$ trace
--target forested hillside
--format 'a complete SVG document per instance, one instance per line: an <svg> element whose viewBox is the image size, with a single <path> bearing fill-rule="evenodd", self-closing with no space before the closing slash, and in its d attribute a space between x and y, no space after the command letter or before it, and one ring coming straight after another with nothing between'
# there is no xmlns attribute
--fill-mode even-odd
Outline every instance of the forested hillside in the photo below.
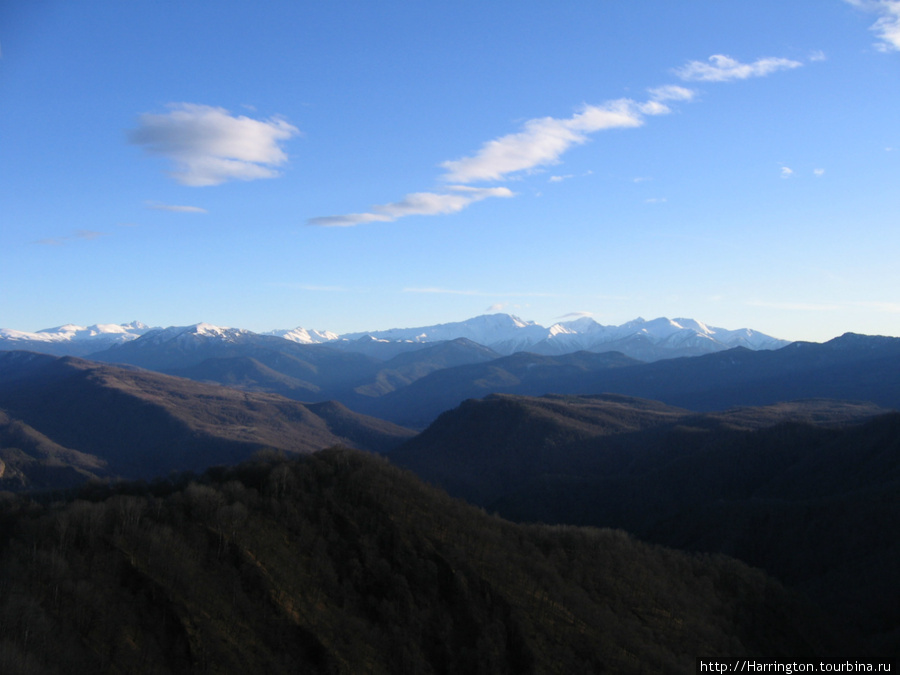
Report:
<svg viewBox="0 0 900 675"><path fill-rule="evenodd" d="M468 402L440 417L432 426L390 455L392 460L455 494L516 521L572 524L621 528L645 540L683 549L728 554L767 571L840 619L845 628L867 636L873 649L900 657L900 577L896 570L900 541L900 415L870 404L815 400L700 414L623 396L550 396L537 398L497 395Z"/></svg>
<svg viewBox="0 0 900 675"><path fill-rule="evenodd" d="M137 369L106 365L72 357L57 358L23 352L11 352L0 356L0 484L0 490L42 489L74 486L90 478L150 479L176 471L201 471L212 465L238 463L264 447L291 453L309 453L337 444L379 452L388 451L414 433L390 423L353 412L333 401L305 405L273 394L242 391Z"/></svg>
<svg viewBox="0 0 900 675"><path fill-rule="evenodd" d="M0 672L21 674L140 673L481 673L692 672L697 655L778 659L823 658L851 647L809 607L769 577L732 559L687 554L642 543L617 530L515 525L453 499L375 456L336 448L295 460L260 459L234 468L220 468L191 483L158 482L84 491L67 501L46 505L8 495L0 514Z"/></svg>

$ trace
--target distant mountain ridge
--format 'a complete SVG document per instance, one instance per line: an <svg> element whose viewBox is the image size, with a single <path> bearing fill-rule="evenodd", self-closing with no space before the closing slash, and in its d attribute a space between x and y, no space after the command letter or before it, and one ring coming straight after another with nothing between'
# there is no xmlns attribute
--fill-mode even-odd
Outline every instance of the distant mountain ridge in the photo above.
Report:
<svg viewBox="0 0 900 675"><path fill-rule="evenodd" d="M132 368L104 364L73 357L56 357L25 352L0 352L0 491L78 485L89 477L151 478L171 471L202 470L212 465L236 463L263 449L299 454L314 452L336 444L384 453L413 435L411 431L378 419L362 416L333 401L304 404L268 393L249 392Z"/></svg>
<svg viewBox="0 0 900 675"><path fill-rule="evenodd" d="M157 344L175 339L208 343L212 341L234 342L242 336L274 337L305 345L328 344L346 351L365 353L377 357L381 354L392 356L420 345L464 338L504 355L525 351L548 355L558 355L581 351L607 352L618 351L639 360L651 361L682 356L693 356L725 350L740 346L755 350L780 348L790 343L748 328L734 330L712 327L696 320L659 318L649 321L639 318L618 326L601 325L589 317L554 324L548 328L512 315L499 313L471 318L465 321L419 327L339 334L327 331L309 330L301 327L257 333L243 329L220 327L205 323L165 328L151 328L139 322L119 325L99 324L88 327L66 325L32 333L0 328L0 350L28 350L57 355L87 356L111 347L138 340L151 341Z"/></svg>
<svg viewBox="0 0 900 675"><path fill-rule="evenodd" d="M40 330L36 332L19 331L14 329L0 328L0 351L13 350L27 350L61 356L82 356L105 349L113 345L130 341L156 329L137 321L126 324L97 324L89 326L70 324Z"/></svg>

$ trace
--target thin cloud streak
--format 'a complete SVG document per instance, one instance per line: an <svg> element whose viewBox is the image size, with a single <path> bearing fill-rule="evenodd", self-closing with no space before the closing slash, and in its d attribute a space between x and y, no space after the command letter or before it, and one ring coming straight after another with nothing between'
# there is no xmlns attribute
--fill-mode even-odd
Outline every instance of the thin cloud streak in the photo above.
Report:
<svg viewBox="0 0 900 675"><path fill-rule="evenodd" d="M651 100L659 102L664 101L692 101L696 94L694 90L676 85L666 85L664 86L648 89L648 92L651 96Z"/></svg>
<svg viewBox="0 0 900 675"><path fill-rule="evenodd" d="M557 317L557 320L560 321L567 319L576 320L576 319L593 317L594 313L589 311L577 311L575 312L570 312Z"/></svg>
<svg viewBox="0 0 900 675"><path fill-rule="evenodd" d="M442 294L485 297L560 297L560 294L537 292L487 292L476 290L469 290L449 289L437 287L423 287L419 288L411 287L401 289L403 293Z"/></svg>
<svg viewBox="0 0 900 675"><path fill-rule="evenodd" d="M108 236L108 233L101 232L90 230L78 230L71 235L57 238L45 238L35 241L34 244L49 246L59 246L74 241L82 240L83 241L89 241L97 239L101 237Z"/></svg>
<svg viewBox="0 0 900 675"><path fill-rule="evenodd" d="M718 54L709 57L708 62L692 61L673 72L681 79L688 81L723 82L765 76L780 70L791 69L802 66L801 62L783 58L769 57L759 59L752 63L744 64L726 55Z"/></svg>
<svg viewBox="0 0 900 675"><path fill-rule="evenodd" d="M146 202L146 208L153 210L158 210L185 213L195 213L208 214L207 210L201 207L185 205L172 205L154 202Z"/></svg>
<svg viewBox="0 0 900 675"><path fill-rule="evenodd" d="M128 133L129 142L143 147L148 154L165 157L175 165L175 170L167 173L181 184L191 186L211 186L234 180L249 181L281 175L274 167L282 165L289 159L280 145L300 131L282 119L274 118L264 121L255 120L245 116L233 116L224 108L188 103L169 104L170 112L163 114L146 113L139 116L139 127Z"/></svg>
<svg viewBox="0 0 900 675"><path fill-rule="evenodd" d="M443 179L451 182L466 183L503 179L509 174L558 163L560 156L573 146L586 143L589 134L605 129L638 127L643 123L643 114L659 114L669 110L657 102L650 108L643 107L630 99L621 99L598 106L585 106L582 111L566 119L548 117L528 120L521 131L486 142L475 155L451 161L443 162L440 166L448 171Z"/></svg>
<svg viewBox="0 0 900 675"><path fill-rule="evenodd" d="M441 163L445 173L442 178L445 182L456 183L440 193L425 192L408 194L402 201L375 206L368 212L310 218L306 224L327 227L347 227L373 222L389 222L411 215L431 215L456 213L476 201L490 197L512 197L514 193L502 187L482 188L466 187L471 183L505 180L513 175L560 163L561 156L574 146L586 143L591 134L608 129L636 128L643 125L646 117L669 114L671 110L666 102L677 101L686 102L694 99L696 92L686 87L672 84L648 89L649 99L643 103L625 97L597 105L586 105L569 118L542 117L526 121L519 132L508 134L486 142L475 154ZM765 75L776 70L801 66L800 62L775 58L761 59L751 64L741 64L727 56L713 55L707 63L695 61L676 71L683 79L719 81ZM559 182L572 176L556 175L549 178L550 182Z"/></svg>
<svg viewBox="0 0 900 675"><path fill-rule="evenodd" d="M749 301L746 304L750 306L790 311L836 311L842 309L841 305L792 302Z"/></svg>
<svg viewBox="0 0 900 675"><path fill-rule="evenodd" d="M478 188L461 185L447 187L449 192L439 193L425 192L408 194L400 201L387 204L374 206L370 212L312 218L307 221L309 225L329 227L347 227L372 222L391 222L403 217L415 215L434 215L455 213L464 209L473 203L494 197L507 198L514 196L513 192L506 187Z"/></svg>

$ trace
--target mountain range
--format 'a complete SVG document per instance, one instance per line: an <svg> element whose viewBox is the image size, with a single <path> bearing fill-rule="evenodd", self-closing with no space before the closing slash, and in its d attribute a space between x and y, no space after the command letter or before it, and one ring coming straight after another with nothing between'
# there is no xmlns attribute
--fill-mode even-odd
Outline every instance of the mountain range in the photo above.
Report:
<svg viewBox="0 0 900 675"><path fill-rule="evenodd" d="M151 328L139 322L119 325L100 324L87 327L66 325L32 333L0 328L0 350L27 350L58 355L86 356L136 340L170 341L180 335L192 335L199 339L235 340L240 335L256 335L276 337L299 344L309 345L326 343L344 350L385 358L424 344L464 338L504 355L522 351L553 355L582 351L618 351L643 361L703 354L742 346L751 349L776 349L789 343L750 329L730 330L708 326L696 320L659 318L649 321L639 318L619 326L602 325L588 317L555 324L548 328L507 314L494 314L475 317L466 321L430 326L343 334L299 328L256 334L242 329L218 327L203 323L183 327Z"/></svg>
<svg viewBox="0 0 900 675"><path fill-rule="evenodd" d="M443 662L447 643L463 662L467 625L493 636L484 651L512 660L504 672L522 672L521 655L557 654L538 636L549 630L577 671L594 658L614 669L665 634L677 654L651 657L662 672L689 672L680 641L702 635L694 653L784 655L839 644L810 623L823 615L845 642L885 658L900 658L900 580L895 573L900 518L900 338L847 334L824 343L795 342L776 349L732 349L646 362L620 352L503 353L464 336L434 341L366 336L314 343L204 325L149 331L83 358L0 350L0 507L0 558L0 580L27 569L22 560L45 556L27 612L0 592L0 630L16 637L17 653L0 644L0 668L41 653L54 621L85 628L81 638L67 632L71 652L89 663L99 653L92 639L117 645L115 659L154 653L178 673L180 659L215 654L216 664L251 658L227 647L237 629L248 652L272 660L285 643L297 645L299 662ZM512 528L457 503L394 471L400 467L506 519L557 524ZM594 652L591 625L645 628L642 638L614 638L612 651ZM104 622L109 604L138 603L161 621ZM520 571L527 560L544 560L542 570L565 570L551 588ZM348 451L327 451L321 460L285 464L285 457L316 457L329 446L348 446L381 454L393 467ZM622 528L658 548L620 547L624 534L577 527ZM655 591L644 607L644 589L690 588L672 604ZM41 516L26 499L70 501ZM242 629L207 618L238 610ZM495 567L514 540L524 558ZM109 589L92 604L76 593L87 587ZM361 642L343 642L337 627L357 627ZM688 610L695 593L715 591L695 614ZM148 482L112 488L121 477ZM210 589L229 588L230 605ZM660 545L703 554L683 557ZM64 568L89 575L69 581ZM405 656L404 641L424 652ZM70 621L64 611L72 603L80 610ZM397 527L416 521L415 535ZM389 655L371 646L390 643Z"/></svg>
<svg viewBox="0 0 900 675"><path fill-rule="evenodd" d="M728 554L760 568L808 596L852 630L859 630L900 658L900 580L895 565L900 546L900 413L869 404L824 400L811 400L703 414L653 401L616 395L531 397L494 395L469 401L444 414L427 429L389 454L391 461L454 495L514 521L620 528L649 541L688 550Z"/></svg>
<svg viewBox="0 0 900 675"><path fill-rule="evenodd" d="M354 413L334 401L306 405L270 393L248 392L132 368L102 364L73 357L56 357L25 352L0 353L0 491L76 486L90 478L149 479L173 472L201 471L212 465L239 463L262 449L304 455L334 444L385 453L412 436L413 432L387 422Z"/></svg>

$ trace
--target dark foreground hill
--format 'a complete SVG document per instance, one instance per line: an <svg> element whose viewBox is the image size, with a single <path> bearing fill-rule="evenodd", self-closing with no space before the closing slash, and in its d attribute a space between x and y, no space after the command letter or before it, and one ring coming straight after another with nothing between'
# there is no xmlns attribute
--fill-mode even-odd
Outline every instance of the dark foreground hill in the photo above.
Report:
<svg viewBox="0 0 900 675"><path fill-rule="evenodd" d="M765 570L799 590L872 640L872 644L900 658L900 577L896 563L900 555L900 413L890 413L870 404L808 401L701 414L619 396L534 398L499 395L469 402L441 416L431 427L394 452L390 459L454 493L510 519L622 528L644 539L684 549L729 554Z"/></svg>
<svg viewBox="0 0 900 675"><path fill-rule="evenodd" d="M379 452L388 451L411 436L412 432L383 421L354 413L337 403L327 402L306 405L271 394L246 392L135 369L106 365L71 357L58 358L22 352L0 353L0 420L0 489L23 489L75 485L90 476L148 479L174 471L197 471L216 464L237 463L263 447L291 453L307 453L338 444Z"/></svg>
<svg viewBox="0 0 900 675"><path fill-rule="evenodd" d="M375 456L347 450L329 450L298 459L251 463L215 471L188 485L119 486L118 492L83 493L80 499L46 506L11 497L0 506L0 672L21 674L142 673L506 673L692 673L697 656L791 661L841 657L849 646L799 599L763 573L728 558L691 555L638 542L620 531L515 525L448 497Z"/></svg>

